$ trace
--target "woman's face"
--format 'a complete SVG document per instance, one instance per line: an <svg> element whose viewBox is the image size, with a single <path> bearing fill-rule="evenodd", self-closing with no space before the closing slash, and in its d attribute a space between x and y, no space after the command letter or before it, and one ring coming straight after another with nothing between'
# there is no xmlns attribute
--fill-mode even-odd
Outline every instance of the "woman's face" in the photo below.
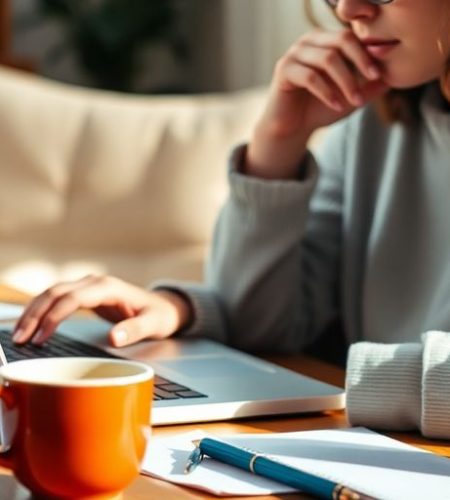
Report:
<svg viewBox="0 0 450 500"><path fill-rule="evenodd" d="M338 17L349 25L371 55L377 62L383 73L383 80L392 88L406 88L418 85L437 78L441 75L450 50L450 29L449 22L450 0L396 0L384 5L375 5L366 0L339 0L335 10Z"/></svg>

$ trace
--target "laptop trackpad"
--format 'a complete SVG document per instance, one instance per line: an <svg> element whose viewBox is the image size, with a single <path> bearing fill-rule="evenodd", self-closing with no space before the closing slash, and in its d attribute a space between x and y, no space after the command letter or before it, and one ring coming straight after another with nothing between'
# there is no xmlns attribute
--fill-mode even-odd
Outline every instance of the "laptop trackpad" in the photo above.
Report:
<svg viewBox="0 0 450 500"><path fill-rule="evenodd" d="M255 375L255 371L259 371L265 373L273 373L272 367L260 364L257 360L248 359L241 359L233 356L219 355L210 355L208 356L190 357L186 359L172 360L164 360L160 365L184 376L191 378L200 377L204 379L224 376L236 378L241 378L252 374Z"/></svg>

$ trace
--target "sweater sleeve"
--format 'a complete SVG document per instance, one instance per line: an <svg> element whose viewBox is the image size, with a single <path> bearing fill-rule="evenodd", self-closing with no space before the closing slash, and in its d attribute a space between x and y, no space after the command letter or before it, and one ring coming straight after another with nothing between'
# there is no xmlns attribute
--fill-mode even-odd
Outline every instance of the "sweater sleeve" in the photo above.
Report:
<svg viewBox="0 0 450 500"><path fill-rule="evenodd" d="M215 231L212 250L206 271L206 284L219 297L227 326L227 339L230 344L245 350L265 350L283 352L298 352L316 338L340 313L343 196L348 132L348 122L343 120L328 128L324 138L313 153L308 153L302 166L305 173L301 179L283 180L266 180L240 174L238 166L245 153L245 148L237 149L233 156L229 177L230 183L230 195L220 215Z"/></svg>
<svg viewBox="0 0 450 500"><path fill-rule="evenodd" d="M150 285L152 289L168 289L182 295L190 302L194 315L194 321L181 333L188 337L205 336L246 349L265 349L269 341L277 345L280 339L275 335L268 341L268 322L286 322L280 316L280 306L289 296L287 289L292 281L292 263L282 265L287 259L292 262L292 249L298 246L302 235L310 197L317 180L317 168L313 158L309 153L306 162L306 175L302 181L267 181L239 174L239 166L245 153L246 145L236 147L230 158L229 173L230 195L217 220L212 245L205 272L206 276L204 283L200 284L161 280ZM266 273L272 274L271 285L263 284ZM273 273L276 263L281 263L280 269ZM249 319L259 310L255 320ZM297 223L291 223L294 215ZM279 293L285 287L286 293ZM271 303L276 305L270 308Z"/></svg>
<svg viewBox="0 0 450 500"><path fill-rule="evenodd" d="M395 430L406 430L419 429L425 437L450 439L450 399L449 395L450 379L450 333L431 331L423 335L421 343L389 344L378 344L367 342L361 342L351 346L348 357L346 382L347 402L347 413L349 421L352 425L362 425L370 427Z"/></svg>
<svg viewBox="0 0 450 500"><path fill-rule="evenodd" d="M206 267L206 285L221 301L227 326L228 342L235 347L246 350L274 350L278 351L299 350L302 342L302 333L298 327L300 311L297 306L300 289L300 247L307 220L310 200L317 182L318 171L314 158L308 153L304 166L306 173L301 180L267 180L244 175L238 170L245 153L245 148L239 148L234 153L229 174L230 194L216 224L211 252Z"/></svg>
<svg viewBox="0 0 450 500"><path fill-rule="evenodd" d="M203 335L222 340L240 349L249 350L268 350L282 352L297 352L310 342L339 314L340 266L342 227L343 184L345 165L345 147L348 131L344 121L330 127L323 142L315 155L308 151L302 165L303 175L300 179L284 180L266 180L241 174L239 167L245 155L246 146L237 147L231 155L229 174L230 193L216 223L210 254L206 266L204 283L194 288L178 283L175 288L190 299L197 318L183 334L192 336ZM209 332L204 330L207 316Z"/></svg>
<svg viewBox="0 0 450 500"><path fill-rule="evenodd" d="M167 280L160 280L151 284L153 290L163 289L172 291L183 296L189 303L191 307L193 315L193 319L189 326L179 333L186 337L206 337L221 342L226 343L226 327L223 313L220 306L220 302L213 292L203 285L198 283L192 283Z"/></svg>

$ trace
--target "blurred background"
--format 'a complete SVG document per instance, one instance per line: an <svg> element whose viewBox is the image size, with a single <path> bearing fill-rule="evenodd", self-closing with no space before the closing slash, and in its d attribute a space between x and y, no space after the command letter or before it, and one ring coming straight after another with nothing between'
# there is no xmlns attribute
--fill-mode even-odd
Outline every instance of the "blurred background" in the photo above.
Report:
<svg viewBox="0 0 450 500"><path fill-rule="evenodd" d="M3 32L10 30L9 55L37 73L58 80L85 86L139 93L192 93L235 90L264 84L269 81L274 62L299 35L310 27L304 13L305 0L0 0L5 12L10 9L10 24L3 18ZM330 19L321 0L311 0L321 19ZM9 44L4 35L3 45Z"/></svg>
<svg viewBox="0 0 450 500"><path fill-rule="evenodd" d="M311 27L305 14L306 0L0 0L0 282L35 294L57 281L76 279L88 273L109 273L143 286L160 278L200 281L216 216L227 194L226 163L231 147L248 140L264 105L274 63L301 34ZM322 25L333 22L323 0L310 0Z"/></svg>

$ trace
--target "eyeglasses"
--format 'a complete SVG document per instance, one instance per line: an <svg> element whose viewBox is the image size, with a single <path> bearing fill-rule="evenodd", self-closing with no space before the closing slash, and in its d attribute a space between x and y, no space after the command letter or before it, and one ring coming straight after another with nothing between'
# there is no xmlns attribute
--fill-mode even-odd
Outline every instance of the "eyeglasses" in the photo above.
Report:
<svg viewBox="0 0 450 500"><path fill-rule="evenodd" d="M375 5L382 5L387 4L392 2L394 0L365 0L368 2ZM325 1L329 6L333 8L337 7L339 0L325 0Z"/></svg>

